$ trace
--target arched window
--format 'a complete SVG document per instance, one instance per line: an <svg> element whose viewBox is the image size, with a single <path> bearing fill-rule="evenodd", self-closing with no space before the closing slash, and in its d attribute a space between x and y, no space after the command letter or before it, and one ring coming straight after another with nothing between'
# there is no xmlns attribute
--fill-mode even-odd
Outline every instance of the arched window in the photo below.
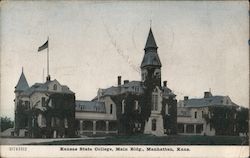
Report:
<svg viewBox="0 0 250 158"><path fill-rule="evenodd" d="M169 108L168 104L166 104L165 109L165 114L168 114L168 108Z"/></svg>
<svg viewBox="0 0 250 158"><path fill-rule="evenodd" d="M152 131L156 131L156 119L153 119L152 122Z"/></svg>
<svg viewBox="0 0 250 158"><path fill-rule="evenodd" d="M53 90L57 90L57 85L55 84L54 83Z"/></svg>
<svg viewBox="0 0 250 158"><path fill-rule="evenodd" d="M121 109L123 115L125 112L125 100L122 100L122 111Z"/></svg>
<svg viewBox="0 0 250 158"><path fill-rule="evenodd" d="M153 111L157 111L158 109L158 98L157 94L154 94L153 92L152 97L152 109Z"/></svg>

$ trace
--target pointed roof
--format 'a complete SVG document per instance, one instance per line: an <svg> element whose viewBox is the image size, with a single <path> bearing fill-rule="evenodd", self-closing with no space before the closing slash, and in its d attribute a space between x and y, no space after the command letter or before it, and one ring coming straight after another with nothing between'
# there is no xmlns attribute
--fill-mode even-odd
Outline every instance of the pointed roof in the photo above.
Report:
<svg viewBox="0 0 250 158"><path fill-rule="evenodd" d="M154 66L161 67L161 64L160 59L157 53L157 48L158 48L155 41L151 28L150 28L146 44L145 49L144 47L145 53L141 64L141 68L145 67L146 66ZM153 48L153 50L151 49L148 48Z"/></svg>
<svg viewBox="0 0 250 158"><path fill-rule="evenodd" d="M148 36L146 43L144 50L145 48L145 50L149 48L156 48L157 49L158 48L155 41L151 28L150 28Z"/></svg>
<svg viewBox="0 0 250 158"><path fill-rule="evenodd" d="M29 86L25 76L23 72L23 70L21 74L21 75L17 84L15 88L15 91L23 91L29 88Z"/></svg>

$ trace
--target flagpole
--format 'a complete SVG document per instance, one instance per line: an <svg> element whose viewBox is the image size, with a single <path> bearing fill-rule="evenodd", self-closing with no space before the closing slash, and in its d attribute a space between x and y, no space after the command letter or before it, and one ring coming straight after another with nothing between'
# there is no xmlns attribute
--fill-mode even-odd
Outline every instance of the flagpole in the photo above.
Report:
<svg viewBox="0 0 250 158"><path fill-rule="evenodd" d="M44 81L44 68L43 68L42 81L43 83Z"/></svg>
<svg viewBox="0 0 250 158"><path fill-rule="evenodd" d="M47 54L47 80L50 80L49 71L49 35L47 41L48 39L48 43Z"/></svg>

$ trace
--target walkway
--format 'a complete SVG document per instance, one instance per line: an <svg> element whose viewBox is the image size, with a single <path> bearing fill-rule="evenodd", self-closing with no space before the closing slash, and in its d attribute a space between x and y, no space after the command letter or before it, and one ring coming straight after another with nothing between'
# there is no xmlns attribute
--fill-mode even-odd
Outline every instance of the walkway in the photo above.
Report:
<svg viewBox="0 0 250 158"><path fill-rule="evenodd" d="M57 141L68 140L78 140L95 139L103 139L106 137L82 137L80 138L46 138L48 139L44 138L45 139L38 138L40 139L34 138L0 138L1 139L0 142L1 145L22 145L34 143L49 142Z"/></svg>

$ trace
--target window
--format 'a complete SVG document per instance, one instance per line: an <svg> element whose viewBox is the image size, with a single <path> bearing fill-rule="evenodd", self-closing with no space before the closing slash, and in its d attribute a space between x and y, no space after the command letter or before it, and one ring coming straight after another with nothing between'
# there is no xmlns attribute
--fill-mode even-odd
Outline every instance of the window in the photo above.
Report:
<svg viewBox="0 0 250 158"><path fill-rule="evenodd" d="M113 110L113 106L114 105L110 104L110 114L112 114Z"/></svg>
<svg viewBox="0 0 250 158"><path fill-rule="evenodd" d="M203 124L198 124L196 127L196 133L202 133L203 129Z"/></svg>
<svg viewBox="0 0 250 158"><path fill-rule="evenodd" d="M25 101L24 104L25 102L25 108L28 109L29 109L29 104L30 106L29 101Z"/></svg>
<svg viewBox="0 0 250 158"><path fill-rule="evenodd" d="M67 128L68 128L68 122L67 118L64 118L64 127Z"/></svg>
<svg viewBox="0 0 250 158"><path fill-rule="evenodd" d="M135 88L134 86L135 92L139 92L139 87L137 85Z"/></svg>
<svg viewBox="0 0 250 158"><path fill-rule="evenodd" d="M24 134L25 137L28 137L28 131L25 131Z"/></svg>
<svg viewBox="0 0 250 158"><path fill-rule="evenodd" d="M204 112L202 110L202 118L204 118Z"/></svg>
<svg viewBox="0 0 250 158"><path fill-rule="evenodd" d="M136 99L134 102L135 106L135 110L138 110L138 101Z"/></svg>
<svg viewBox="0 0 250 158"><path fill-rule="evenodd" d="M168 114L168 108L169 108L168 104L166 104L165 109L165 114Z"/></svg>
<svg viewBox="0 0 250 158"><path fill-rule="evenodd" d="M53 116L51 119L51 127L54 127L55 125L55 118Z"/></svg>
<svg viewBox="0 0 250 158"><path fill-rule="evenodd" d="M152 110L157 111L158 109L158 99L157 94L153 94L152 97Z"/></svg>
<svg viewBox="0 0 250 158"><path fill-rule="evenodd" d="M141 113L141 106L139 106L138 109L138 113Z"/></svg>
<svg viewBox="0 0 250 158"><path fill-rule="evenodd" d="M55 84L54 83L53 90L57 90L57 85Z"/></svg>
<svg viewBox="0 0 250 158"><path fill-rule="evenodd" d="M125 100L122 100L122 111L121 109L123 115L125 112Z"/></svg>
<svg viewBox="0 0 250 158"><path fill-rule="evenodd" d="M42 105L44 108L45 104L45 97L42 97Z"/></svg>
<svg viewBox="0 0 250 158"><path fill-rule="evenodd" d="M145 81L147 76L147 74L148 73L144 72L142 74L142 81Z"/></svg>
<svg viewBox="0 0 250 158"><path fill-rule="evenodd" d="M190 124L191 125L187 125L186 128L186 132L189 133L194 133L194 125Z"/></svg>
<svg viewBox="0 0 250 158"><path fill-rule="evenodd" d="M46 126L46 120L45 116L41 115L41 126L44 127Z"/></svg>
<svg viewBox="0 0 250 158"><path fill-rule="evenodd" d="M194 113L194 118L197 118L197 112Z"/></svg>
<svg viewBox="0 0 250 158"><path fill-rule="evenodd" d="M178 132L180 133L184 133L184 124L178 124Z"/></svg>
<svg viewBox="0 0 250 158"><path fill-rule="evenodd" d="M152 131L156 131L156 120L154 118L152 121Z"/></svg>

